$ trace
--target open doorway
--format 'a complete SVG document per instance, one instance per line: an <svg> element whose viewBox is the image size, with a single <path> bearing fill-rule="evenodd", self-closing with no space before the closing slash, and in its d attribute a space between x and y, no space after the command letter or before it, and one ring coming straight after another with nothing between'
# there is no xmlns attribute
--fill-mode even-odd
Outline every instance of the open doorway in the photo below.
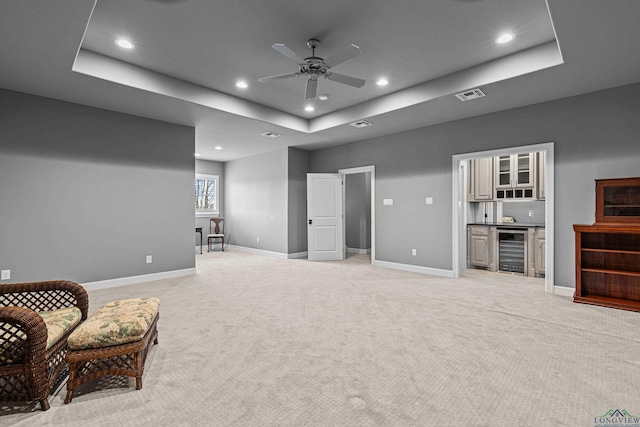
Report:
<svg viewBox="0 0 640 427"><path fill-rule="evenodd" d="M356 168L342 169L337 171L344 176L344 203L345 211L344 222L346 253L347 257L354 255L370 255L370 263L375 262L375 166L365 166Z"/></svg>
<svg viewBox="0 0 640 427"><path fill-rule="evenodd" d="M370 181L370 172L365 172L361 173L344 175L345 204L344 202L346 257L357 255L369 255L371 252L371 204Z"/></svg>
<svg viewBox="0 0 640 427"><path fill-rule="evenodd" d="M543 159L544 171L543 182L546 193L544 211L546 235L546 249L544 255L546 269L545 278L545 292L554 293L554 157L554 142L547 143L456 155L452 159L453 193L452 202L453 200L452 218L453 240L452 244L453 276L459 278L462 268L466 268L467 250L467 224L473 221L467 198L468 191L467 187L470 161L485 158L515 155L529 152L533 153L538 152L544 154ZM496 217L501 218L503 213L497 212Z"/></svg>

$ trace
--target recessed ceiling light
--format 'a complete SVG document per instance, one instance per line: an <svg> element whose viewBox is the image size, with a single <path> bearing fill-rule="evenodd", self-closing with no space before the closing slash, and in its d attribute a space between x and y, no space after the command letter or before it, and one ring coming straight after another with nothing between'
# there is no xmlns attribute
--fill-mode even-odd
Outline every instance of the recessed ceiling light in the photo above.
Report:
<svg viewBox="0 0 640 427"><path fill-rule="evenodd" d="M388 79L384 78L381 78L377 80L376 83L378 86L385 86L389 84L389 83Z"/></svg>
<svg viewBox="0 0 640 427"><path fill-rule="evenodd" d="M237 81L235 85L239 88L244 89L248 88L248 85L246 81L240 80L238 81Z"/></svg>
<svg viewBox="0 0 640 427"><path fill-rule="evenodd" d="M220 146L215 146L214 149L218 150L222 150L222 147Z"/></svg>
<svg viewBox="0 0 640 427"><path fill-rule="evenodd" d="M308 112L313 112L315 110L313 106L309 105L308 105L304 107L304 110Z"/></svg>
<svg viewBox="0 0 640 427"><path fill-rule="evenodd" d="M134 45L129 41L125 39L118 39L117 41L116 39L116 44L121 47L125 49L133 49L134 47Z"/></svg>
<svg viewBox="0 0 640 427"><path fill-rule="evenodd" d="M329 97L331 95L327 94L322 94L318 96L319 100L326 101Z"/></svg>
<svg viewBox="0 0 640 427"><path fill-rule="evenodd" d="M503 44L507 43L511 41L515 38L515 35L512 33L505 33L501 35L495 40L496 45L497 44Z"/></svg>

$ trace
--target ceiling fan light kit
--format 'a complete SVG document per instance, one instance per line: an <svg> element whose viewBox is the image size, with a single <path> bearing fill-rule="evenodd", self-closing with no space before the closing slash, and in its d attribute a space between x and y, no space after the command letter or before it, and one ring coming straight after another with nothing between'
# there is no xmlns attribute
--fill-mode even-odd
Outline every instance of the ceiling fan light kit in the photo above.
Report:
<svg viewBox="0 0 640 427"><path fill-rule="evenodd" d="M332 72L331 68L348 60L362 53L357 45L351 44L335 54L326 59L316 56L315 50L320 44L319 40L315 39L309 39L306 44L312 51L311 56L303 59L284 44L276 43L271 47L284 56L298 64L299 68L299 72L282 74L258 78L258 82L267 82L295 77L303 75L307 77L307 81L305 91L305 99L310 100L315 98L317 93L317 81L320 76L332 81L354 87L359 88L365 84L365 80L347 75Z"/></svg>

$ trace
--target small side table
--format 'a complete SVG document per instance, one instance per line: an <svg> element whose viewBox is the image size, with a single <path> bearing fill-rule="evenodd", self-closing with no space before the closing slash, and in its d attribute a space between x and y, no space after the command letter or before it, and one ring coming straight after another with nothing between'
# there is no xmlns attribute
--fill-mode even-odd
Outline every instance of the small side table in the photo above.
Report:
<svg viewBox="0 0 640 427"><path fill-rule="evenodd" d="M202 254L203 237L202 236L202 227L195 227L195 232L200 234L200 254Z"/></svg>

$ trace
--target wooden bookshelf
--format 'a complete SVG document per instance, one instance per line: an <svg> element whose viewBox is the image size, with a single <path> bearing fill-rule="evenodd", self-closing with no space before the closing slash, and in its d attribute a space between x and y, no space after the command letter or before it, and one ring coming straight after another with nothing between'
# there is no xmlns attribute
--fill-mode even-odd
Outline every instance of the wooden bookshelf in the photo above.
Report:
<svg viewBox="0 0 640 427"><path fill-rule="evenodd" d="M640 225L640 178L621 178L617 179L602 179L596 180L596 223L612 223L633 224Z"/></svg>
<svg viewBox="0 0 640 427"><path fill-rule="evenodd" d="M596 223L592 225L574 225L575 239L576 281L575 302L592 304L627 310L640 311L640 178L624 178L626 179L596 180Z"/></svg>

